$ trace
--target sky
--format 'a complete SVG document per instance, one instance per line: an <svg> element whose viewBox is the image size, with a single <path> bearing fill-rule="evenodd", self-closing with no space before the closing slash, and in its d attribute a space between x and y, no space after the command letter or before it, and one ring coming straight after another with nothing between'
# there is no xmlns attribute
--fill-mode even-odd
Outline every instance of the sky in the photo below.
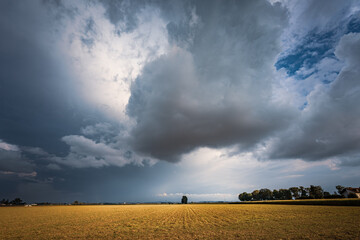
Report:
<svg viewBox="0 0 360 240"><path fill-rule="evenodd" d="M179 202L185 193L190 201L236 201L239 193L264 188L275 189L299 186L320 185L327 191L334 192L336 185L360 187L360 2L353 0L246 0L242 1L198 0L169 0L92 0L88 1L50 0L17 1L2 0L0 7L0 198L21 198L27 202L137 202L172 201Z"/></svg>

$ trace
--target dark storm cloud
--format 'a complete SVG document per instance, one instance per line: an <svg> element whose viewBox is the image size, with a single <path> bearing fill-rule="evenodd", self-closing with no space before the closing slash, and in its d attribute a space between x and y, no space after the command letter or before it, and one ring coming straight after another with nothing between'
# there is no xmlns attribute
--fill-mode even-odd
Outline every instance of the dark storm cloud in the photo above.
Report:
<svg viewBox="0 0 360 240"><path fill-rule="evenodd" d="M155 9L159 9L163 18L178 23L185 23L188 16L184 14L191 12L192 6L193 6L192 1L185 0L183 1L170 0L168 1L154 0L150 1L140 0L133 1L129 0L103 0L98 2L100 3L105 7L106 11L105 15L110 21L113 24L118 28L118 34L122 34L124 32L130 32L136 29L138 25L138 14L146 7L151 7Z"/></svg>
<svg viewBox="0 0 360 240"><path fill-rule="evenodd" d="M285 112L283 106L275 105L271 100L272 74L274 61L280 49L279 38L287 22L286 11L278 5L274 6L265 1L246 1L223 4L219 1L206 1L193 4L193 15L188 17L189 29L184 29L180 23L169 22L168 29L174 42L180 41L180 47L185 39L178 36L184 32L187 40L187 49L174 47L172 51L147 65L131 87L131 96L128 106L128 114L137 120L137 124L131 132L132 136L131 142L134 149L152 157L168 161L177 161L181 155L202 146L221 147L236 144L243 148L250 147L275 130L288 124L292 116L291 111Z"/></svg>
<svg viewBox="0 0 360 240"><path fill-rule="evenodd" d="M283 138L294 144L285 149L272 145L276 150L270 153L271 158L302 158L312 160L344 155L349 158L356 158L357 138L352 134L357 126L355 120L358 113L351 102L359 99L341 100L334 96L342 92L347 93L355 82L339 87L358 67L344 69L328 91L325 86L311 93L307 107L299 121L295 110L274 101L273 82L278 81L274 73L274 64L281 49L281 36L288 23L289 12L278 4L271 4L266 1L230 1L225 4L220 1L117 1L109 0L82 4L70 4L61 1L23 2L5 1L1 2L0 76L0 137L6 142L20 146L31 146L33 153L23 150L27 154L33 154L38 160L42 150L50 157L49 166L60 168L57 164L76 167L122 166L135 156L142 158L151 157L168 161L178 161L182 155L200 147L223 147L237 145L240 150L248 149L268 138L276 138L277 131L289 128ZM57 54L50 36L63 36L49 33L69 30L64 24L68 24L78 15L92 9L92 14L81 17L79 27L70 30L79 33L66 35L65 41L70 41L77 37L89 52L101 40L99 31L103 18L110 21L119 34L136 31L139 23L139 15L159 13L165 24L171 50L146 65L131 87L131 95L126 112L137 123L130 129L113 130L122 123L107 125L103 116L95 111L92 117L87 116L89 105L83 105L76 97L76 83L70 69ZM352 0L338 8L339 3L332 1L321 10L325 2L309 1L304 4L300 2L292 5L301 7L295 18L309 26L307 19L317 23L316 28L320 29L330 20L355 16ZM343 54L338 50L337 56L348 63L354 61L349 54ZM335 128L340 121L348 122L351 127ZM328 134L339 136L330 145ZM335 113L333 119L329 120L330 113ZM61 21L66 15L68 19Z"/></svg>
<svg viewBox="0 0 360 240"><path fill-rule="evenodd" d="M23 174L27 173L31 173L34 171L35 165L28 160L23 157L20 151L16 151L1 149L0 147L0 174L3 173L9 173L7 174L14 173Z"/></svg>
<svg viewBox="0 0 360 240"><path fill-rule="evenodd" d="M52 30L51 20L48 16L45 8L36 2L28 2L0 1L0 30L1 34L0 45L0 137L7 142L28 146L38 146L54 152L59 152L66 149L59 139L65 135L79 131L83 120L81 113L77 107L73 91L68 87L70 77L67 73L62 62L54 57L55 49L51 49L49 43L53 40L45 36Z"/></svg>
<svg viewBox="0 0 360 240"><path fill-rule="evenodd" d="M333 158L337 159L345 165L360 165L360 131L360 110L359 106L360 98L360 84L359 80L360 72L360 33L351 33L342 37L336 49L335 54L345 65L334 82L328 86L322 86L312 92L308 97L309 105L302 113L301 117L293 126L270 145L270 158L298 158L312 161Z"/></svg>

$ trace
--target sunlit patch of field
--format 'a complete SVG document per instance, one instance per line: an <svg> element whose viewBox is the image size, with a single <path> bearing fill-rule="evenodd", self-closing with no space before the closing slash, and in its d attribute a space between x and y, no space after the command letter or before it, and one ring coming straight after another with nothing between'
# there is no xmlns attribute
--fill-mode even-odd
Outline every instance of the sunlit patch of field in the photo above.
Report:
<svg viewBox="0 0 360 240"><path fill-rule="evenodd" d="M0 207L0 239L360 239L360 207L320 206L274 205L255 205L205 204L189 204L187 205L129 205L107 206L40 206L27 208L23 207Z"/></svg>

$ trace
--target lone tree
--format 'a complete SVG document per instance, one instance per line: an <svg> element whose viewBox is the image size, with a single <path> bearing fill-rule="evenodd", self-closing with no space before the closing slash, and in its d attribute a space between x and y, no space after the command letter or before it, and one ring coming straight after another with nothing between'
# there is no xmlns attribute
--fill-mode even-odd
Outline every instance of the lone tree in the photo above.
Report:
<svg viewBox="0 0 360 240"><path fill-rule="evenodd" d="M188 200L189 199L185 196L183 196L181 200L182 205L183 204L187 204Z"/></svg>

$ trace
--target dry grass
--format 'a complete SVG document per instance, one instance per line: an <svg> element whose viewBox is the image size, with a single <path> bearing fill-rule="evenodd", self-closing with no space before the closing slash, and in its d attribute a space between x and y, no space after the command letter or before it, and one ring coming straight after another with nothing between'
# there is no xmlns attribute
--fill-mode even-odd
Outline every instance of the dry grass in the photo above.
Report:
<svg viewBox="0 0 360 240"><path fill-rule="evenodd" d="M188 205L136 205L114 206L49 206L24 208L26 207L6 207L0 208L0 239L360 239L360 207L319 206L268 205L190 204Z"/></svg>

